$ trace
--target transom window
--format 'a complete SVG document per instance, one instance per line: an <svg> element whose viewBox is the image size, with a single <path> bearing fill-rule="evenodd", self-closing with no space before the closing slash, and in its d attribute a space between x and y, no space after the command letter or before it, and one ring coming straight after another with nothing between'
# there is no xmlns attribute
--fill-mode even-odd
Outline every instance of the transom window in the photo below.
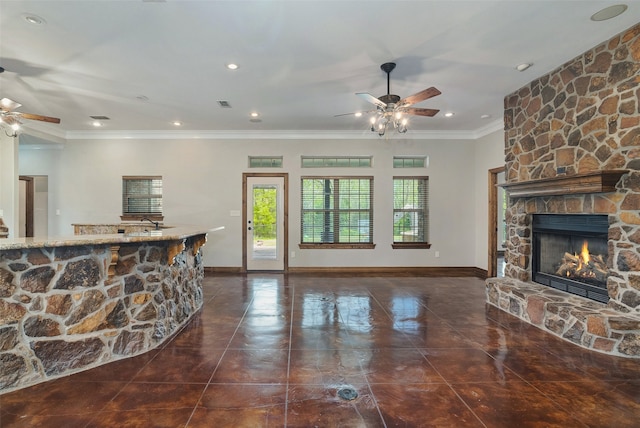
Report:
<svg viewBox="0 0 640 428"><path fill-rule="evenodd" d="M300 248L373 248L373 177L303 177L301 181L301 241Z"/></svg>
<svg viewBox="0 0 640 428"><path fill-rule="evenodd" d="M393 156L393 168L424 168L428 165L428 160L427 156Z"/></svg>
<svg viewBox="0 0 640 428"><path fill-rule="evenodd" d="M162 191L162 176L124 176L122 181L123 209L122 220L139 220L143 218L149 218L155 220L162 220L163 216Z"/></svg>
<svg viewBox="0 0 640 428"><path fill-rule="evenodd" d="M368 168L372 166L372 156L301 156L301 166L304 168L322 168L331 167L354 168Z"/></svg>
<svg viewBox="0 0 640 428"><path fill-rule="evenodd" d="M393 248L429 248L428 240L429 226L428 199L428 177L394 177L393 182L393 234L394 238Z"/></svg>
<svg viewBox="0 0 640 428"><path fill-rule="evenodd" d="M282 156L249 156L248 160L249 162L249 168L282 168L283 158Z"/></svg>

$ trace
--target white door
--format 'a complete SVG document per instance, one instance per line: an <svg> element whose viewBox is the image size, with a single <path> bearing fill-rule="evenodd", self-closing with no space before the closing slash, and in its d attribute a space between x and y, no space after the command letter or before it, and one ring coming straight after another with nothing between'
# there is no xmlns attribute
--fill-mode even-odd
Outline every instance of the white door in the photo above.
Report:
<svg viewBox="0 0 640 428"><path fill-rule="evenodd" d="M246 186L246 217L247 221L246 228L246 267L248 271L255 270L268 270L283 271L285 266L285 227L284 202L285 182L284 177L279 176L273 177L264 177L248 176Z"/></svg>

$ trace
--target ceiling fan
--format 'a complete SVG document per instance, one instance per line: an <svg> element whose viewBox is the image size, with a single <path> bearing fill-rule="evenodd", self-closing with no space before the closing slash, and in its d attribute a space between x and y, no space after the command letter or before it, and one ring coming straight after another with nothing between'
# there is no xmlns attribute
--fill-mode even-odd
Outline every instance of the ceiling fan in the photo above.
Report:
<svg viewBox="0 0 640 428"><path fill-rule="evenodd" d="M390 62L381 65L380 67L387 75L387 94L377 98L367 93L356 93L356 95L366 101L375 105L376 109L363 113L377 112L370 120L372 132L377 132L380 136L384 135L388 127L391 126L398 132L403 133L407 131L407 120L406 115L428 116L432 117L440 111L436 109L419 108L411 107L413 105L441 94L439 90L434 87L427 88L417 93L401 99L399 95L390 94L390 74L396 67L396 63Z"/></svg>
<svg viewBox="0 0 640 428"><path fill-rule="evenodd" d="M22 123L20 119L26 119L31 120L42 121L50 123L60 123L60 119L52 117L28 113L13 111L22 105L8 98L2 98L0 101L0 125L7 125L11 130L11 134L5 130L8 136L15 137Z"/></svg>

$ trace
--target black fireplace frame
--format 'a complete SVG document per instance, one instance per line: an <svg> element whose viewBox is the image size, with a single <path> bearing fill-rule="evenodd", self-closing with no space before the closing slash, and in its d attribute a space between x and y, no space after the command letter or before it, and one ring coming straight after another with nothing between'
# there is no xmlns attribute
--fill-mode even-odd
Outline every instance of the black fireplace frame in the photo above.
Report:
<svg viewBox="0 0 640 428"><path fill-rule="evenodd" d="M559 276L539 272L540 260L540 255L537 249L541 247L540 238L541 234L548 233L577 236L588 238L598 237L608 239L609 220L607 215L589 214L534 214L532 220L532 280L537 283L604 303L609 301L607 286L601 287Z"/></svg>

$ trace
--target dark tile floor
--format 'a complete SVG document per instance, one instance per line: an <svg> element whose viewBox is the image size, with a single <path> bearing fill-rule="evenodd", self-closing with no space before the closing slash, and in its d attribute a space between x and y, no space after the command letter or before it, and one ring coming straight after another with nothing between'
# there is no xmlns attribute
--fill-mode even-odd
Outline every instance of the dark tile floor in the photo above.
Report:
<svg viewBox="0 0 640 428"><path fill-rule="evenodd" d="M159 350L0 396L0 426L5 427L315 427L640 427L640 361L609 357L572 346L485 304L483 280L469 278L360 277L296 276L256 274L241 276L206 276L204 308L180 333ZM337 392L350 387L359 395L353 400L342 399Z"/></svg>

